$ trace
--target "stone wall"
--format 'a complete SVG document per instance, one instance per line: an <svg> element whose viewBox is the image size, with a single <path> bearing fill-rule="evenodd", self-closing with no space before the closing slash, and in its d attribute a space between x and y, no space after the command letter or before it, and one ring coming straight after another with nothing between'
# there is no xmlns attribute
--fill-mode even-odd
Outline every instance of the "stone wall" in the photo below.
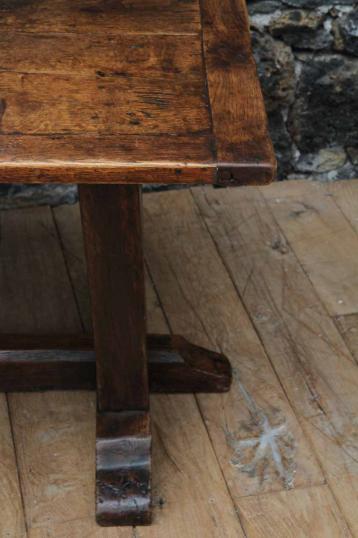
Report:
<svg viewBox="0 0 358 538"><path fill-rule="evenodd" d="M249 0L248 5L252 29L254 53L265 98L271 134L277 154L279 167L279 179L304 178L323 180L347 179L358 176L358 2L351 0Z"/></svg>
<svg viewBox="0 0 358 538"><path fill-rule="evenodd" d="M254 52L268 113L270 129L278 160L278 179L304 178L325 181L358 177L358 0L248 0ZM77 193L75 186L24 186L0 185L0 207L31 205L38 203L54 204L75 202Z"/></svg>

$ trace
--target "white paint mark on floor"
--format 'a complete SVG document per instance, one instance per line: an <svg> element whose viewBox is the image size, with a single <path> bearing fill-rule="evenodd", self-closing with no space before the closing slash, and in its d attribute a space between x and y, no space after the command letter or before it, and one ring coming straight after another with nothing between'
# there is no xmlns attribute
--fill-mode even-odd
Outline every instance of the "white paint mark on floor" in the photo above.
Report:
<svg viewBox="0 0 358 538"><path fill-rule="evenodd" d="M239 471L244 472L253 477L257 477L260 481L269 480L273 472L282 482L285 488L290 489L294 484L294 476L296 471L295 456L296 447L294 438L288 429L285 419L278 410L272 409L265 411L259 408L253 398L247 391L240 379L237 370L234 374L239 391L245 402L251 417L249 421L240 425L239 429L235 432L226 431L227 442L234 452L231 462Z"/></svg>

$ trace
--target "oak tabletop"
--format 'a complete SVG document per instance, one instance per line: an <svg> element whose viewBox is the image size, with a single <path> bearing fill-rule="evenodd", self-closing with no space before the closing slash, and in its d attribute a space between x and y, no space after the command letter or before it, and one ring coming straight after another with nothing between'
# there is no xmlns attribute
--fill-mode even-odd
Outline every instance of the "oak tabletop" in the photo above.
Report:
<svg viewBox="0 0 358 538"><path fill-rule="evenodd" d="M270 182L275 172L275 160L267 128L265 111L251 48L247 12L244 0L31 0L0 0L0 182L51 182L182 183L259 184Z"/></svg>

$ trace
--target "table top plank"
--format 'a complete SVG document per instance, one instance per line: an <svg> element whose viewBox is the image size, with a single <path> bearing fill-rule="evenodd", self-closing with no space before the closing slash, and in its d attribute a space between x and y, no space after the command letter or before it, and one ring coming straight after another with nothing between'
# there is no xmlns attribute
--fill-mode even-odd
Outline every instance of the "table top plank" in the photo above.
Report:
<svg viewBox="0 0 358 538"><path fill-rule="evenodd" d="M3 135L36 134L50 136L60 134L137 134L189 134L197 132L209 131L209 118L207 105L200 93L201 81L177 80L169 83L164 79L151 80L147 78L138 78L135 82L110 74L104 77L88 77L77 76L32 74L0 73L0 89L4 110L1 127Z"/></svg>
<svg viewBox="0 0 358 538"><path fill-rule="evenodd" d="M113 35L120 34L191 34L200 32L200 12L198 0L127 0L121 1L113 0L0 0L0 30L15 29L30 32L64 33Z"/></svg>
<svg viewBox="0 0 358 538"><path fill-rule="evenodd" d="M40 183L44 182L85 183L101 179L101 182L136 183L214 183L216 170L214 164L212 135L199 133L191 135L145 135L141 136L117 135L80 135L26 136L0 135L0 183Z"/></svg>
<svg viewBox="0 0 358 538"><path fill-rule="evenodd" d="M11 29L2 30L0 25L0 72L13 72L21 74L37 74L105 77L111 75L129 79L152 78L171 80L183 76L196 79L203 74L201 43L197 35L163 35L133 34L103 35L97 33L80 35L73 33L27 32Z"/></svg>
<svg viewBox="0 0 358 538"><path fill-rule="evenodd" d="M186 134L210 129L208 102L199 39L191 36L180 37L174 36L159 37L154 36L122 37L118 39L82 36L80 45L72 36L23 35L15 33L12 37L3 34L0 38L0 65L4 69L0 73L0 94L6 105L6 112L3 116L1 130L2 134L36 134L47 135L84 133L114 134L118 133L135 134L147 133ZM13 55L8 52L11 41L17 43Z"/></svg>
<svg viewBox="0 0 358 538"><path fill-rule="evenodd" d="M201 4L193 0L129 0L125 2L110 0L36 0L13 0L0 3L0 182L99 182L140 183L210 183L229 184L266 183L273 177L275 166L272 148L267 132L264 106L251 50L245 0L201 0Z"/></svg>

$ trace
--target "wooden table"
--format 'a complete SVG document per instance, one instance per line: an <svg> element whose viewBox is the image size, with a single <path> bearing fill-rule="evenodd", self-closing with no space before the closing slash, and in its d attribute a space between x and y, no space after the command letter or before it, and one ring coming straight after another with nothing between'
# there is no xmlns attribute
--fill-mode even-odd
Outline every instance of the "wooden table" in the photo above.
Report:
<svg viewBox="0 0 358 538"><path fill-rule="evenodd" d="M0 365L0 389L6 391L97 388L97 521L103 525L147 524L151 521L150 498L151 439L148 391L173 392L227 391L230 385L231 372L228 360L222 355L194 346L178 336L146 335L144 276L141 221L141 183L185 184L210 183L223 186L268 183L274 175L275 162L266 127L265 112L250 45L246 8L243 0L28 0L9 0L0 4L0 182L25 183L78 182L92 306L94 335L46 335L42 337L3 335Z"/></svg>

